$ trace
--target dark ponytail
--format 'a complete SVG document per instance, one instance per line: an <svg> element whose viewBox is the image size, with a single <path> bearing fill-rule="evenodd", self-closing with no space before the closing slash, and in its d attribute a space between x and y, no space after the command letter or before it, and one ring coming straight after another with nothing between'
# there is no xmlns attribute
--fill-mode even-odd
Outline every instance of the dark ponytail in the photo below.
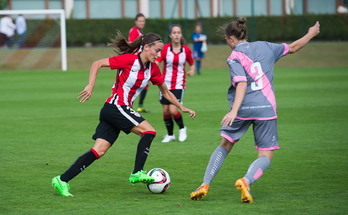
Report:
<svg viewBox="0 0 348 215"><path fill-rule="evenodd" d="M114 47L114 52L115 52L120 55L123 54L135 54L142 47L146 44L150 45L151 46L156 42L162 42L162 41L161 37L157 34L153 33L147 33L149 34L139 36L137 39L132 42L128 42L125 38L120 31L117 31L117 35L116 33L115 39L111 39L111 41L112 42L108 43L108 46Z"/></svg>

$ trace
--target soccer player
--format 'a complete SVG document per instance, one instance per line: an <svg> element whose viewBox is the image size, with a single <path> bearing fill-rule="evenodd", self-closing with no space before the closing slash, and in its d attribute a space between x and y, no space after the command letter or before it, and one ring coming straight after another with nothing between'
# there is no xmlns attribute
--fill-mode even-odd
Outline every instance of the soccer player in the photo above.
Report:
<svg viewBox="0 0 348 215"><path fill-rule="evenodd" d="M130 29L128 37L128 41L131 42L135 41L138 37L143 35L143 28L145 27L146 21L145 17L142 13L138 13L135 18L135 26Z"/></svg>
<svg viewBox="0 0 348 215"><path fill-rule="evenodd" d="M144 34L143 32L144 26L145 28L146 21L145 17L142 13L138 13L135 18L135 26L131 28L129 32L128 39L129 42L133 42L135 40L140 36ZM141 91L138 104L138 108L135 110L138 112L146 113L150 111L147 110L143 107L145 98L147 93L148 87L148 85Z"/></svg>
<svg viewBox="0 0 348 215"><path fill-rule="evenodd" d="M202 32L202 28L200 24L197 24L195 27L195 32L192 33L193 49L193 57L195 61L196 67L196 72L199 76L201 73L200 71L201 67L201 61L204 57L204 53L206 51L203 49L202 48L204 44L206 47L206 40L207 38L205 34L203 33Z"/></svg>
<svg viewBox="0 0 348 215"><path fill-rule="evenodd" d="M152 183L155 179L147 175L143 168L150 150L150 146L154 137L156 136L156 131L141 115L132 109L132 105L135 99L141 91L150 81L157 86L165 98L191 117L195 118L195 112L182 106L168 89L165 84L162 75L158 66L155 62L164 46L161 38L158 34L151 33L138 37L134 42L130 43L119 32L116 37L109 45L115 48L115 52L120 55L95 61L91 66L89 76L89 83L79 95L80 102L85 102L90 99L100 67L108 67L113 70L117 70L114 84L112 88L112 95L106 99L105 103L100 112L99 123L93 136L95 143L93 147L85 153L80 156L64 173L52 179L52 184L59 192L63 196L72 196L68 182L80 173L96 160L103 156L116 140L121 130L127 134L131 132L141 137L138 143L135 159L134 169L128 180L133 184L141 182L146 183Z"/></svg>
<svg viewBox="0 0 348 215"><path fill-rule="evenodd" d="M276 117L276 102L273 88L274 68L275 62L285 55L295 53L303 47L314 37L319 33L320 29L319 21L314 26L310 27L307 34L290 44L277 44L261 41L251 42L247 42L247 28L245 24L246 19L241 17L234 21L230 22L227 26L222 28L227 43L233 51L227 60L229 67L231 79L231 85L228 90L228 98L231 108L227 114L222 118L220 133L222 139L220 144L211 155L201 186L190 194L191 200L199 200L206 195L213 180L221 168L226 157L234 146L245 133L252 124L256 149L258 150L258 158L252 162L243 178L238 179L235 183L236 188L241 191L241 200L245 203L252 203L253 199L250 193L250 185L260 178L270 165L275 150L279 149Z"/></svg>
<svg viewBox="0 0 348 215"><path fill-rule="evenodd" d="M185 66L186 62L190 65L190 69L187 73L188 76L193 76L195 67L194 62L192 57L192 53L189 47L185 45L185 41L182 35L181 25L175 24L170 27L169 32L169 37L171 38L171 42L166 44L161 52L161 57L157 58L156 62L164 62L163 74L165 81L165 83L168 88L176 97L181 103L184 95L184 90L186 87L186 75ZM180 112L176 106L171 103L160 93L160 103L162 104L163 112L163 117L167 132L162 142L170 142L175 140L175 136L173 132L174 126L173 119L179 127L179 141L181 142L185 141L187 137L186 126L184 126L183 119Z"/></svg>

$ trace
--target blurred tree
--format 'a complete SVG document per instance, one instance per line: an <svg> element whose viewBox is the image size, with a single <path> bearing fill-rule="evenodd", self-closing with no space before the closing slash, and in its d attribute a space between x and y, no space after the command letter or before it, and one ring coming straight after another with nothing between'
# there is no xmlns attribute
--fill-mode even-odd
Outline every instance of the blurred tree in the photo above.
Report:
<svg viewBox="0 0 348 215"><path fill-rule="evenodd" d="M8 3L8 0L0 0L0 10L2 10L6 8Z"/></svg>

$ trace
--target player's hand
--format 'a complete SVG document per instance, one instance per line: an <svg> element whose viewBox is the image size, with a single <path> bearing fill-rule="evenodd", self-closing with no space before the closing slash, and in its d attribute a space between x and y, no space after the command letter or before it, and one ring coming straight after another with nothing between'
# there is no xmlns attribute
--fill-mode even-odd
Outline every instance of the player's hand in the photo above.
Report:
<svg viewBox="0 0 348 215"><path fill-rule="evenodd" d="M194 113L196 112L187 108L184 107L181 109L182 111L183 112L191 114L188 116L192 118L192 119L195 118L196 113Z"/></svg>
<svg viewBox="0 0 348 215"><path fill-rule="evenodd" d="M320 24L318 20L313 26L309 28L308 33L314 36L315 36L320 33Z"/></svg>
<svg viewBox="0 0 348 215"><path fill-rule="evenodd" d="M230 112L226 114L223 118L221 122L221 125L224 126L222 127L231 126L236 116L236 114L233 114L231 110Z"/></svg>
<svg viewBox="0 0 348 215"><path fill-rule="evenodd" d="M85 89L78 94L78 100L79 98L81 103L82 101L82 103L88 100L90 100L88 99L92 96L93 86L89 85L88 85L84 88Z"/></svg>
<svg viewBox="0 0 348 215"><path fill-rule="evenodd" d="M192 70L191 70L186 74L190 77L192 77L194 75L194 71Z"/></svg>

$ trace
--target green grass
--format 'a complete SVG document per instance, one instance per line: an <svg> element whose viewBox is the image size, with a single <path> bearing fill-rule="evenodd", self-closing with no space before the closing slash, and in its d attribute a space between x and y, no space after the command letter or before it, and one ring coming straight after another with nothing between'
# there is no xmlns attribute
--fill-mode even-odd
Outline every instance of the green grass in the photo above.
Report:
<svg viewBox="0 0 348 215"><path fill-rule="evenodd" d="M276 68L302 68L335 67L348 67L348 52L343 50L348 50L348 42L341 42L337 43L329 42L310 42L306 47L300 50L297 54L293 54L286 57L286 60L279 60L276 65ZM89 70L90 64L85 62L92 62L99 59L113 56L115 54L110 47L104 48L85 48L82 53L80 48L68 48L68 68L71 70ZM227 68L226 59L231 53L231 49L226 45L208 45L208 50L205 54L205 58L203 59L202 64L204 69L217 69L215 68L223 69Z"/></svg>
<svg viewBox="0 0 348 215"><path fill-rule="evenodd" d="M77 95L87 84L88 71L12 71L0 72L0 118L1 158L0 173L0 214L184 214L347 214L348 185L346 186L348 141L347 141L348 77L347 67L339 68L277 68L275 82L278 106L278 124L281 150L276 151L271 167L252 187L254 204L244 204L240 202L240 194L233 186L236 179L243 176L249 165L255 158L257 153L253 146L253 138L251 130L245 135L226 159L223 167L215 179L207 196L201 201L191 201L188 196L201 182L210 155L220 142L219 131L220 121L228 109L226 94L229 83L229 74L226 69L212 70L203 70L203 75L189 78L184 100L184 105L196 111L198 116L193 121L185 115L185 123L188 128L188 138L186 142L161 143L162 137L165 133L157 87L151 85L144 105L153 112L143 115L157 130L157 136L154 140L146 166L147 170L156 167L161 167L168 171L172 180L172 185L166 193L159 195L150 193L144 185L131 185L128 181L128 177L133 168L136 145L139 138L133 134L128 135L122 134L107 154L70 182L75 198L66 198L59 195L50 184L52 178L66 170L77 157L94 145L91 137L98 122L99 111L110 91L115 72L106 69L101 71L91 100L83 104L78 102Z"/></svg>

